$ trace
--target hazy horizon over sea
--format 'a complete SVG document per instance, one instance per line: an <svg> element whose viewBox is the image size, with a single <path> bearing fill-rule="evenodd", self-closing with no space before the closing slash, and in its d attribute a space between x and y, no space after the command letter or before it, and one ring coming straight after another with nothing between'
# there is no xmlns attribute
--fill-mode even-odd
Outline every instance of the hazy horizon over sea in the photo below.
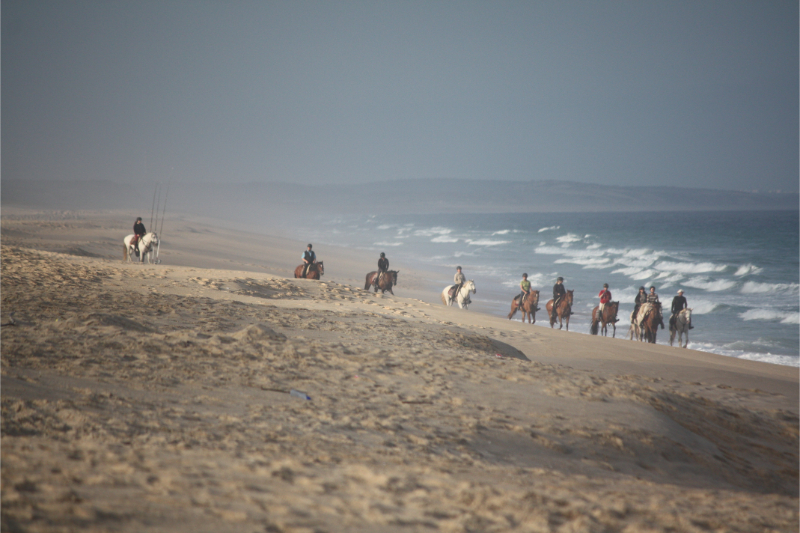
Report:
<svg viewBox="0 0 800 533"><path fill-rule="evenodd" d="M559 213L392 215L379 217L362 215L326 217L307 229L315 241L369 250L382 251L390 258L441 273L441 282L429 288L437 293L451 281L456 264L462 266L467 277L475 280L477 291L471 309L505 317L524 271L535 289L541 290L541 304L551 297L556 276L564 276L566 288L576 291L570 332L588 334L591 312L603 283L609 283L614 299L620 301L617 337L626 336L637 287L655 285L667 315L674 295L682 287L694 315L689 348L730 356L800 367L800 265L798 259L798 211L756 212ZM538 312L536 326L550 327L543 311ZM667 329L659 331L658 344L669 344Z"/></svg>

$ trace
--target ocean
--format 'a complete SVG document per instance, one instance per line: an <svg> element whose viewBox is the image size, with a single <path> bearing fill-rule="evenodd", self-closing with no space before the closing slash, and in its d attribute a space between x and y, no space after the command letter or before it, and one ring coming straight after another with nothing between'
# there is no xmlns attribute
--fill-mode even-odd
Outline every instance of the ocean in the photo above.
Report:
<svg viewBox="0 0 800 533"><path fill-rule="evenodd" d="M556 277L564 276L566 289L575 290L570 332L589 335L591 312L603 283L608 283L614 299L621 301L616 337L627 337L633 302L639 286L656 286L667 316L677 289L683 289L694 316L689 348L722 355L800 367L800 281L798 211L716 212L699 212L455 214L327 217L307 227L312 241L367 250L386 253L388 258L441 274L441 280L429 289L437 294L451 282L456 266L461 265L467 278L475 281L477 290L470 310L506 317L523 272L527 273L534 289L540 290L542 304L550 298ZM545 311L538 312L535 327L549 327ZM658 344L669 344L668 329L658 331ZM402 274L397 292L402 296ZM365 264L365 272L375 267Z"/></svg>

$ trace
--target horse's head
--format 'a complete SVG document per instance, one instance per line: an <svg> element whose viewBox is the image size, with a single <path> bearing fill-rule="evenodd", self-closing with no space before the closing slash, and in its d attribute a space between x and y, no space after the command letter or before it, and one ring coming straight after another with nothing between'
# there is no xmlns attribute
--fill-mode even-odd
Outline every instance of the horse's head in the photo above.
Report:
<svg viewBox="0 0 800 533"><path fill-rule="evenodd" d="M566 302L571 305L572 305L573 301L573 296L574 290L568 290L567 293L566 298Z"/></svg>
<svg viewBox="0 0 800 533"><path fill-rule="evenodd" d="M468 280L466 284L465 285L469 292L470 290L473 294L476 293L476 288L473 280Z"/></svg>
<svg viewBox="0 0 800 533"><path fill-rule="evenodd" d="M394 285L397 285L398 281L397 280L399 271L391 271L392 277L392 281Z"/></svg>
<svg viewBox="0 0 800 533"><path fill-rule="evenodd" d="M534 306L538 305L540 295L540 291L538 290L532 290L531 293L531 300Z"/></svg>
<svg viewBox="0 0 800 533"><path fill-rule="evenodd" d="M316 263L318 267L318 270L321 277L324 273L324 266L322 261L320 261Z"/></svg>
<svg viewBox="0 0 800 533"><path fill-rule="evenodd" d="M159 240L158 236L156 232L152 232L149 234L145 235L145 237L150 236L150 240L149 242L154 245L158 245L159 241Z"/></svg>

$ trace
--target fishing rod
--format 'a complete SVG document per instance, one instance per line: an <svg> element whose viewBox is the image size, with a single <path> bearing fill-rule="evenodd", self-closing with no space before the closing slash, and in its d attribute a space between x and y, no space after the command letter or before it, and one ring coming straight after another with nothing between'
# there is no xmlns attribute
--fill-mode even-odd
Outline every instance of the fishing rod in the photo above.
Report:
<svg viewBox="0 0 800 533"><path fill-rule="evenodd" d="M154 191L153 201L151 207L150 227L153 227L153 218L156 201L156 192L157 194L159 188L159 184L157 182Z"/></svg>
<svg viewBox="0 0 800 533"><path fill-rule="evenodd" d="M166 207L166 203L168 196L170 186L171 178L167 186L161 220L161 225L158 231L159 238L156 253L156 264L160 264L159 252L160 250L160 243L162 238L163 224L165 216Z"/></svg>

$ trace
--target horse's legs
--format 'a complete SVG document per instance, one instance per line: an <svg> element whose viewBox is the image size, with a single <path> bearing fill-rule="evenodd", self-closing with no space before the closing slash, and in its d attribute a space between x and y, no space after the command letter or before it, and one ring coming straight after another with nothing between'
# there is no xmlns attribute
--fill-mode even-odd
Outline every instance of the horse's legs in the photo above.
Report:
<svg viewBox="0 0 800 533"><path fill-rule="evenodd" d="M512 319L516 312L517 311L516 300L512 300L510 313L509 314L507 318L510 320ZM523 316L523 322L524 320L524 314Z"/></svg>

